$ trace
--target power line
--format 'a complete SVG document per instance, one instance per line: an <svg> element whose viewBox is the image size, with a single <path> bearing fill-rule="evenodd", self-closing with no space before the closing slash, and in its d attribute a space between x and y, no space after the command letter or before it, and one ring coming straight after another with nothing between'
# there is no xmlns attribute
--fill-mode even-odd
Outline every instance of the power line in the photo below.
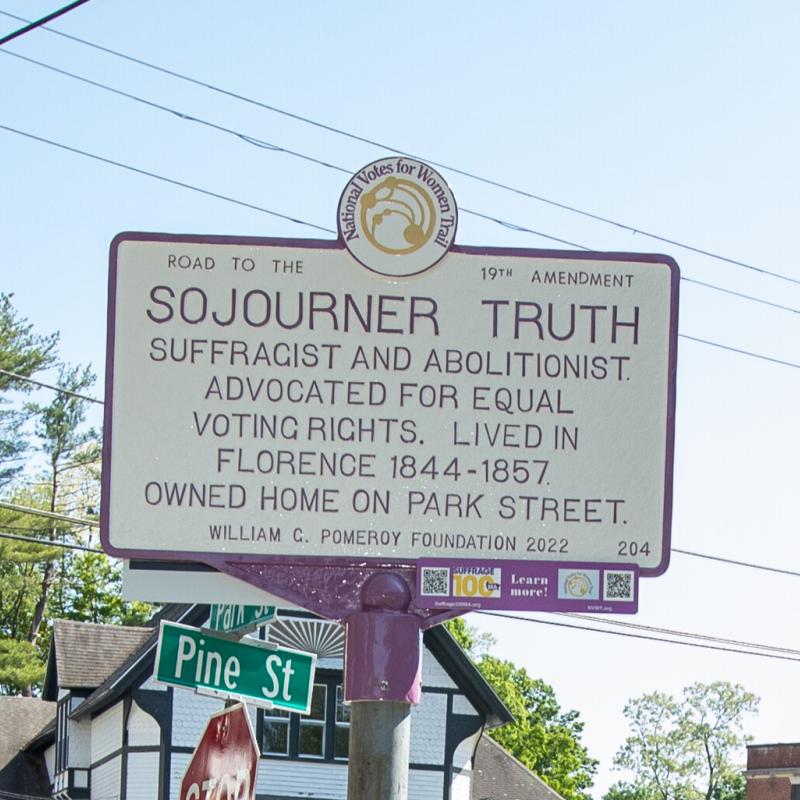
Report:
<svg viewBox="0 0 800 800"><path fill-rule="evenodd" d="M788 575L796 577L800 577L800 572L786 569L763 565L706 554L681 549L672 547L670 551L689 556L753 569Z"/></svg>
<svg viewBox="0 0 800 800"><path fill-rule="evenodd" d="M62 8L26 25L12 33L0 38L0 46L1 46L59 17L88 2L90 0L76 0Z"/></svg>
<svg viewBox="0 0 800 800"><path fill-rule="evenodd" d="M144 67L226 96L340 136L397 154L419 159L434 166L491 186L621 229L735 266L799 285L800 279L769 270L649 231L564 203L456 167L385 144L254 99L178 72L46 26L48 32ZM28 20L0 9L0 14L22 21Z"/></svg>
<svg viewBox="0 0 800 800"><path fill-rule="evenodd" d="M261 149L288 155L346 175L352 175L352 170L295 150L292 150L249 134L229 128L144 98L24 55L6 50L0 52L58 74L172 115L184 121L196 123L235 137L246 143ZM577 249L591 251L596 249L512 222L498 218L489 214L462 207L461 212L496 224L514 231L527 233ZM777 309L800 314L800 310L765 300L751 295L687 277L682 275L681 280L712 290L721 292Z"/></svg>
<svg viewBox="0 0 800 800"><path fill-rule="evenodd" d="M682 338L708 345L743 355L793 368L800 369L800 364L786 361L744 350L730 346L685 334L678 334Z"/></svg>
<svg viewBox="0 0 800 800"><path fill-rule="evenodd" d="M4 501L0 501L0 508L4 508L8 510L20 513L34 515L78 525L89 527L100 528L100 523L96 521L79 518L55 512L51 512L26 506L24 506Z"/></svg>
<svg viewBox="0 0 800 800"><path fill-rule="evenodd" d="M215 192L138 168L118 161L101 156L8 126L0 124L0 129L92 159L143 175L206 195L278 217L300 225L336 235L334 230L268 209ZM681 337L700 343L738 353L747 356L786 366L800 369L800 364L782 360L685 334L677 334ZM547 234L536 234L551 238Z"/></svg>
<svg viewBox="0 0 800 800"><path fill-rule="evenodd" d="M353 174L354 170L340 166L295 150L289 149L247 133L242 132L178 110L68 71L11 51L1 51L6 54L35 65L130 100L170 114L184 121L193 122L237 138L246 143L261 149L285 154L349 176ZM488 214L461 207L460 212L486 220L515 231L529 233L550 241L587 251L592 249L552 235L494 217Z"/></svg>
<svg viewBox="0 0 800 800"><path fill-rule="evenodd" d="M740 654L778 660L800 662L800 657L794 657L775 653L759 652L712 644L705 644L698 642L684 641L640 634L608 630L559 622L529 618L498 612L478 611L477 614L513 620L522 622L560 627L604 634L613 636L666 643L687 647Z"/></svg>
<svg viewBox="0 0 800 800"><path fill-rule="evenodd" d="M75 392L71 390L42 382L29 377L18 374L4 369L0 369L0 373L15 380L31 383L40 387L52 390L93 403L97 403L102 405L102 401L92 397Z"/></svg>
<svg viewBox="0 0 800 800"><path fill-rule="evenodd" d="M105 554L103 550L84 546L56 541L51 541L43 540L32 537L23 536L0 531L0 538L2 538L36 544L45 547L57 547L101 554Z"/></svg>
<svg viewBox="0 0 800 800"><path fill-rule="evenodd" d="M205 195L277 217L299 225L308 227L328 233L336 234L336 231L329 228L311 223L253 204L199 187L101 156L45 138L7 126L0 124L0 129L86 157L91 159L117 167Z"/></svg>
<svg viewBox="0 0 800 800"><path fill-rule="evenodd" d="M717 291L725 293L754 302L796 314L800 314L800 309L794 308L769 301L746 294L698 280L681 275L681 281L687 282Z"/></svg>
<svg viewBox="0 0 800 800"><path fill-rule="evenodd" d="M800 650L770 645L764 645L738 640L730 639L704 634L693 633L613 619L603 618L591 615L569 612L555 612L562 616L592 622L598 622L605 625L623 627L674 636L692 638L700 640L743 647L754 648L800 656Z"/></svg>

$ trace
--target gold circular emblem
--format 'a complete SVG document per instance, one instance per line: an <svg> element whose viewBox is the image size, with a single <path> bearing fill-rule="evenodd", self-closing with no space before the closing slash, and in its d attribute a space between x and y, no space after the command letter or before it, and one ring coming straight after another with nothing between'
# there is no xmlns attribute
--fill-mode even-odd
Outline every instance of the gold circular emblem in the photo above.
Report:
<svg viewBox="0 0 800 800"><path fill-rule="evenodd" d="M360 216L361 226L365 236L374 247L387 254L398 255L413 253L425 245L433 237L436 211L433 200L427 190L417 183L390 175L362 195Z"/></svg>
<svg viewBox="0 0 800 800"><path fill-rule="evenodd" d="M444 178L433 168L411 157L393 156L370 163L354 174L343 190L337 211L337 224L340 240L349 253L364 267L383 276L400 278L418 275L440 262L447 254L454 242L458 215L456 201Z"/></svg>
<svg viewBox="0 0 800 800"><path fill-rule="evenodd" d="M567 593L575 597L583 597L590 592L592 587L590 579L584 573L574 573L568 577L565 583L565 588Z"/></svg>

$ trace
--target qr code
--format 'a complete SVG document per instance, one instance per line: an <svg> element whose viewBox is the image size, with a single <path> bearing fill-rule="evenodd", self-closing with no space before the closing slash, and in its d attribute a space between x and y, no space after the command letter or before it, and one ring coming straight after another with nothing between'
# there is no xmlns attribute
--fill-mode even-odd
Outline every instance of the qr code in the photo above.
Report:
<svg viewBox="0 0 800 800"><path fill-rule="evenodd" d="M633 601L634 585L633 576L633 572L629 571L606 571L604 574L604 600Z"/></svg>
<svg viewBox="0 0 800 800"><path fill-rule="evenodd" d="M423 567L421 571L421 594L431 596L448 596L450 593L450 572L449 568L439 568Z"/></svg>

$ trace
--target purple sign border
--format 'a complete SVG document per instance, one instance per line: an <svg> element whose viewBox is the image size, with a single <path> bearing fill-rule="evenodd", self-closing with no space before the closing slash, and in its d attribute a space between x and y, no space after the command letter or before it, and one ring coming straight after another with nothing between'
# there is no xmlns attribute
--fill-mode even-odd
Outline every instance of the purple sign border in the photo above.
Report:
<svg viewBox="0 0 800 800"><path fill-rule="evenodd" d="M260 556L184 551L160 551L114 547L109 540L110 506L110 487L115 334L115 310L119 247L126 242L157 242L276 247L347 251L341 240L154 233L144 232L122 232L113 239L110 249L107 320L103 461L101 492L101 543L106 552L115 557L200 562L290 600L331 618L342 619L361 606L356 585L350 593L345 585L378 572L390 570L404 575L410 586L415 587L416 562L405 560L395 561L379 558ZM531 257L558 260L602 260L629 263L649 263L669 267L671 277L667 390L666 449L664 479L664 506L661 562L655 567L640 570L640 576L650 577L664 574L669 564L672 511L678 328L679 268L674 259L665 255L618 252L578 251L453 245L450 252L488 256ZM460 614L464 610L436 611L418 608L413 597L408 611L423 617L425 628ZM316 600L308 596L309 586L319 586ZM332 584L336 584L335 597Z"/></svg>

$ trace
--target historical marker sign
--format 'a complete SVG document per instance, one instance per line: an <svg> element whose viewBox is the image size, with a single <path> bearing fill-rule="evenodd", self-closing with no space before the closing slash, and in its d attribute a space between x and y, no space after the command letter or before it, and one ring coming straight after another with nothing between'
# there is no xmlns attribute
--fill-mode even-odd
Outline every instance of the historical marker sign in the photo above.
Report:
<svg viewBox="0 0 800 800"><path fill-rule="evenodd" d="M121 233L111 251L103 511L103 543L111 553L126 557L275 560L333 558L408 563L420 558L636 564L644 575L660 574L668 564L674 425L678 268L665 256L449 246L455 223L455 204L429 172L418 171L416 188L405 186L410 161L394 157L352 179L341 199L339 242ZM365 244L380 256L366 266Z"/></svg>
<svg viewBox="0 0 800 800"><path fill-rule="evenodd" d="M212 635L207 631L162 620L159 637L154 678L161 683L247 700L256 704L304 713L309 712L317 655L252 640L240 642Z"/></svg>
<svg viewBox="0 0 800 800"><path fill-rule="evenodd" d="M211 716L182 779L179 796L180 800L203 800L210 797L228 800L255 800L257 770L260 753L247 711L243 704L238 704Z"/></svg>

